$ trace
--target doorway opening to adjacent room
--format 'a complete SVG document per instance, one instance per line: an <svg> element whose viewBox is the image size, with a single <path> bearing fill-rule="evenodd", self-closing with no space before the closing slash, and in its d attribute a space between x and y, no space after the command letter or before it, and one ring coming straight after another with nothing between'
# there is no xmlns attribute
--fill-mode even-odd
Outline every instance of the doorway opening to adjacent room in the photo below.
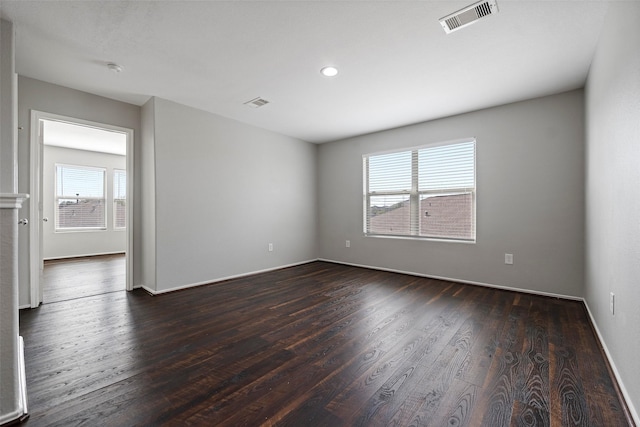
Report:
<svg viewBox="0 0 640 427"><path fill-rule="evenodd" d="M33 223L30 229L30 272L31 308L43 303L60 301L132 288L132 212L133 164L132 157L133 130L124 128L37 111L31 111L31 216Z"/></svg>

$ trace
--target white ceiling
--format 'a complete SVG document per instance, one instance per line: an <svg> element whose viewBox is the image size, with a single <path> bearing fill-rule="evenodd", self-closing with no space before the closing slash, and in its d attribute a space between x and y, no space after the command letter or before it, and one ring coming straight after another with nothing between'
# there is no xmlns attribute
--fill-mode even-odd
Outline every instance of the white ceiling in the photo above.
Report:
<svg viewBox="0 0 640 427"><path fill-rule="evenodd" d="M126 155L126 143L127 137L125 133L57 121L48 120L44 120L43 144L48 145L90 151L121 155Z"/></svg>
<svg viewBox="0 0 640 427"><path fill-rule="evenodd" d="M301 139L320 143L583 87L610 1L498 0L499 13L446 36L437 19L468 5L470 1L45 1L0 0L2 17L15 23L18 74L139 105L156 96ZM332 79L318 73L325 65L336 65L341 73ZM257 110L242 104L259 96L271 102ZM123 65L124 71L118 74L106 69L108 61Z"/></svg>

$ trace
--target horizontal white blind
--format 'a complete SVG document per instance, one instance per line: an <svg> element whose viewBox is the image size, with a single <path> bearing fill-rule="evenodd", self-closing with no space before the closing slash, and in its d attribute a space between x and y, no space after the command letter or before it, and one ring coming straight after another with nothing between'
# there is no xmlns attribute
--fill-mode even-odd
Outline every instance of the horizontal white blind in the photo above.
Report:
<svg viewBox="0 0 640 427"><path fill-rule="evenodd" d="M419 174L419 190L434 190L471 188L475 187L475 143L472 141L463 143L423 148L418 150Z"/></svg>
<svg viewBox="0 0 640 427"><path fill-rule="evenodd" d="M367 227L370 233L390 235L409 235L411 223L410 208L410 195L386 195L380 196L372 195L369 199L369 204L368 208L369 216Z"/></svg>
<svg viewBox="0 0 640 427"><path fill-rule="evenodd" d="M114 174L113 189L114 199L126 199L126 171L123 170L115 169Z"/></svg>
<svg viewBox="0 0 640 427"><path fill-rule="evenodd" d="M113 209L114 224L114 228L121 229L126 227L126 171L117 169L114 170L113 188L114 210Z"/></svg>
<svg viewBox="0 0 640 427"><path fill-rule="evenodd" d="M471 192L464 192L460 193L453 193L433 195L420 194L419 215L420 220L419 227L419 235L425 237L458 239L459 240L473 240L475 234L474 223L474 194Z"/></svg>
<svg viewBox="0 0 640 427"><path fill-rule="evenodd" d="M406 151L387 154L373 155L368 157L369 176L369 192L373 193L391 191L410 191L412 186L411 163L412 155L411 151Z"/></svg>
<svg viewBox="0 0 640 427"><path fill-rule="evenodd" d="M67 229L106 228L105 184L105 169L80 166L64 165L56 165L56 229L62 230Z"/></svg>
<svg viewBox="0 0 640 427"><path fill-rule="evenodd" d="M60 165L56 165L57 183L56 191L58 197L104 197L104 191L105 169L101 168L93 168L80 166Z"/></svg>

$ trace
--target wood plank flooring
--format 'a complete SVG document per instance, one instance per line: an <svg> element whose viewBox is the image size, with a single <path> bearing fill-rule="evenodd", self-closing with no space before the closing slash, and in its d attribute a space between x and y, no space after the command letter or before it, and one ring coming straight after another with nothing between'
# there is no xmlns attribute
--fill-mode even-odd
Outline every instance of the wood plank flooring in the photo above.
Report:
<svg viewBox="0 0 640 427"><path fill-rule="evenodd" d="M43 292L43 302L46 303L63 301L71 299L97 295L110 292L124 291L126 287L125 278L125 254L106 255L45 261L42 280Z"/></svg>
<svg viewBox="0 0 640 427"><path fill-rule="evenodd" d="M30 417L27 426L262 426L630 426L582 303L314 261L309 264L153 297L142 291L112 293L44 305L37 309L20 311L21 333L25 338Z"/></svg>

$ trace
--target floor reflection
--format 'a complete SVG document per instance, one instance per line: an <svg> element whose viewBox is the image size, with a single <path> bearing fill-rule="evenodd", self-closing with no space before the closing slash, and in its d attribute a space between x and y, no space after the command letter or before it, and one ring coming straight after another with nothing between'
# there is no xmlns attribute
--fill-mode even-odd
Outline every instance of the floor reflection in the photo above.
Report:
<svg viewBox="0 0 640 427"><path fill-rule="evenodd" d="M42 280L43 294L43 303L57 302L118 291L124 291L126 286L125 280L125 254L120 254L45 261Z"/></svg>

